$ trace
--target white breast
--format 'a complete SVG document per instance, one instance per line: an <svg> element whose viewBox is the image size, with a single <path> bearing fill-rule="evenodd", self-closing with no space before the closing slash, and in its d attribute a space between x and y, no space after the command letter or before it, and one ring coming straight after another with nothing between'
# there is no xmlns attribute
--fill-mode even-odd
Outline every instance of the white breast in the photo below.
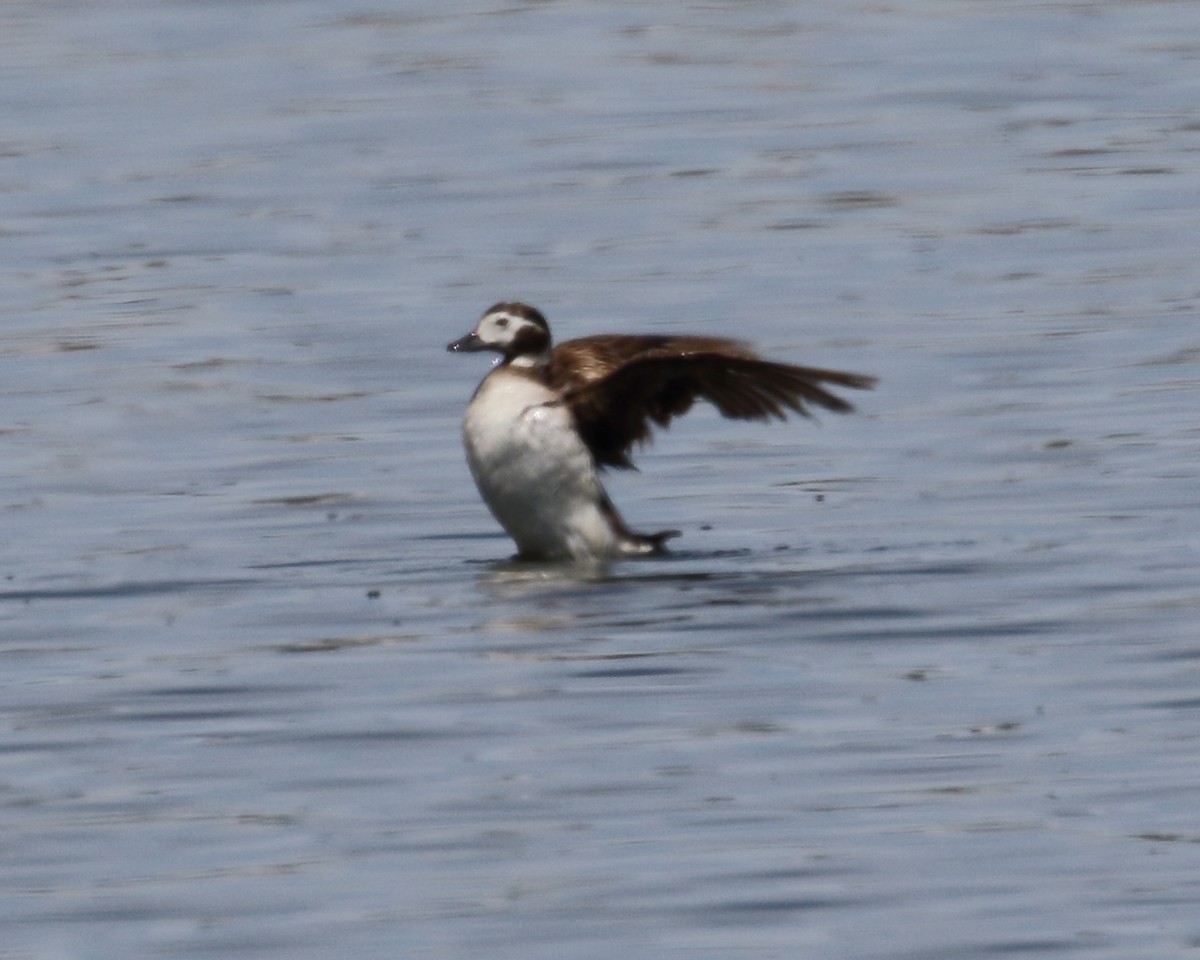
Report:
<svg viewBox="0 0 1200 960"><path fill-rule="evenodd" d="M483 499L502 526L516 542L521 556L546 559L577 559L612 555L616 550L616 536L600 507L604 496L591 455L577 433L566 408L553 403L555 394L532 378L502 367L486 378L467 409L462 426L468 463Z"/></svg>

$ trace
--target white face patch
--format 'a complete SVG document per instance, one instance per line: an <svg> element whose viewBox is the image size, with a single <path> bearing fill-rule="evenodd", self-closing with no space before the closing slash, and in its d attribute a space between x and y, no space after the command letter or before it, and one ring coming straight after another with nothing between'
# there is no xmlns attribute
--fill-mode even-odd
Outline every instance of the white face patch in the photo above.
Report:
<svg viewBox="0 0 1200 960"><path fill-rule="evenodd" d="M482 342L490 346L502 347L513 342L520 330L525 327L534 325L527 320L504 311L486 314L478 323L475 332Z"/></svg>

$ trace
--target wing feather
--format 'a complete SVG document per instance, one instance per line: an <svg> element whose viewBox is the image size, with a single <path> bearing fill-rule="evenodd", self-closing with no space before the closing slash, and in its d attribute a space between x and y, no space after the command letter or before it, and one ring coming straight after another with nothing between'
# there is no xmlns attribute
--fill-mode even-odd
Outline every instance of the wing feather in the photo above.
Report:
<svg viewBox="0 0 1200 960"><path fill-rule="evenodd" d="M563 392L562 401L570 406L581 434L599 465L633 469L630 453L634 445L649 441L654 426L664 427L690 410L697 398L709 401L726 417L743 420L786 419L789 411L807 417L814 406L841 413L852 410L852 405L826 388L827 384L856 389L871 389L876 380L869 376L762 360L741 343L717 338L604 336L569 341L556 348L550 371L551 382Z"/></svg>

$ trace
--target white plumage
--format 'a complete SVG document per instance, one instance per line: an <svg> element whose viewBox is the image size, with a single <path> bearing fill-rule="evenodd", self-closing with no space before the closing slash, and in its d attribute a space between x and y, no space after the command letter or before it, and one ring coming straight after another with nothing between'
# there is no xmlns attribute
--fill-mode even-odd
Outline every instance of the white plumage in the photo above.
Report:
<svg viewBox="0 0 1200 960"><path fill-rule="evenodd" d="M578 434L567 407L554 403L554 392L519 371L500 366L484 380L468 407L463 422L463 439L470 471L486 504L517 545L520 555L542 559L578 560L615 555L621 551L614 530L602 507L606 499L591 455Z"/></svg>

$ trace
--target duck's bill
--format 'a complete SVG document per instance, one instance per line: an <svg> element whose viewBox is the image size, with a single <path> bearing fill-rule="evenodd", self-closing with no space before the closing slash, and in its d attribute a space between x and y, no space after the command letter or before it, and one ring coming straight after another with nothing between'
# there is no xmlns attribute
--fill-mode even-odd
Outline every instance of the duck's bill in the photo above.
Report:
<svg viewBox="0 0 1200 960"><path fill-rule="evenodd" d="M473 352L487 349L487 347L475 333L471 332L447 345L447 350L453 352Z"/></svg>

